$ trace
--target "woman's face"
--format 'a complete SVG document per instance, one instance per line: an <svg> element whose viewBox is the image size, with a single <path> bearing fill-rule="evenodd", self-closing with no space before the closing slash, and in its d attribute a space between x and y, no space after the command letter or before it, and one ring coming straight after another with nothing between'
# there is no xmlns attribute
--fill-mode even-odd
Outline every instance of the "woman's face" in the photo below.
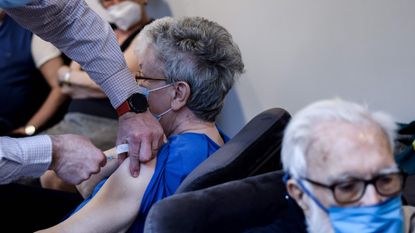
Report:
<svg viewBox="0 0 415 233"><path fill-rule="evenodd" d="M152 48L148 48L143 51L140 57L138 54L137 58L139 63L139 70L137 76L143 77L142 79L138 78L138 84L143 87L144 87L151 91L149 94L148 98L149 108L152 113L158 115L166 111L171 108L172 94L174 89L174 85L168 85L164 76L163 78L163 74L154 64L154 57ZM162 88L157 90L157 88ZM152 92L151 90L156 90Z"/></svg>
<svg viewBox="0 0 415 233"><path fill-rule="evenodd" d="M146 88L150 91L148 97L149 110L155 115L159 115L164 112L170 109L171 105L171 88L173 88L173 85L169 85L166 81L161 78L163 77L148 77L148 76L141 75L146 79L138 79L139 85Z"/></svg>

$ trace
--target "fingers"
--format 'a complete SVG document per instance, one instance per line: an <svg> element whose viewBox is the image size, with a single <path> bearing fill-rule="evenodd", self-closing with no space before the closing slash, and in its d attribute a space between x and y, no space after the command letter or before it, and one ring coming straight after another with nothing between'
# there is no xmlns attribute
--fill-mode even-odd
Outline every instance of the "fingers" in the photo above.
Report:
<svg viewBox="0 0 415 233"><path fill-rule="evenodd" d="M129 146L129 154L128 154L130 158L130 172L133 177L137 177L139 173L139 159L140 143L130 143Z"/></svg>
<svg viewBox="0 0 415 233"><path fill-rule="evenodd" d="M150 159L153 159L157 154L162 145L167 142L167 138L166 138L165 134L161 134L163 135L160 137L155 137L153 138L152 147L152 158Z"/></svg>
<svg viewBox="0 0 415 233"><path fill-rule="evenodd" d="M134 157L130 157L130 173L131 173L133 177L137 177L139 175L140 169L140 163L139 159Z"/></svg>
<svg viewBox="0 0 415 233"><path fill-rule="evenodd" d="M116 147L116 152L118 159L118 164L120 165L128 155L127 153L129 149L129 147L127 143L123 143L125 144L118 144Z"/></svg>
<svg viewBox="0 0 415 233"><path fill-rule="evenodd" d="M117 141L117 145L128 141L130 162L130 169L131 173L135 178L139 173L139 166L140 162L146 162L155 157L160 147L164 142L163 137L163 130L160 124L148 110L147 112L139 114L127 113L119 118L119 125ZM123 160L127 155L120 156L120 160Z"/></svg>
<svg viewBox="0 0 415 233"><path fill-rule="evenodd" d="M101 163L100 161L99 165L100 166L98 171L99 173L100 168L105 166L107 162L107 160L105 154L101 152L102 158L101 159Z"/></svg>
<svg viewBox="0 0 415 233"><path fill-rule="evenodd" d="M154 158L157 154L160 147L159 144L159 140L153 140L151 148L151 156L150 160Z"/></svg>
<svg viewBox="0 0 415 233"><path fill-rule="evenodd" d="M140 154L140 161L142 162L146 162L150 160L151 160L152 156L152 146L151 142L145 139L143 139L141 143L141 146L139 154Z"/></svg>
<svg viewBox="0 0 415 233"><path fill-rule="evenodd" d="M71 183L75 184L75 185L79 184L84 181L88 179L94 174L95 174L99 173L102 167L106 165L107 160L105 155L101 150L97 149L97 152L95 158L91 158L91 161L89 169L85 169L77 172L81 174L81 175Z"/></svg>
<svg viewBox="0 0 415 233"><path fill-rule="evenodd" d="M120 165L127 157L127 153L120 153L122 154L118 154L118 164Z"/></svg>
<svg viewBox="0 0 415 233"><path fill-rule="evenodd" d="M55 171L58 176L66 182L73 184L78 184L84 180L88 179L91 175L99 172L102 166L106 165L106 158L102 151L95 147L89 139L85 137L76 135L66 134L68 135L58 135L50 136L52 143L52 162L49 168Z"/></svg>

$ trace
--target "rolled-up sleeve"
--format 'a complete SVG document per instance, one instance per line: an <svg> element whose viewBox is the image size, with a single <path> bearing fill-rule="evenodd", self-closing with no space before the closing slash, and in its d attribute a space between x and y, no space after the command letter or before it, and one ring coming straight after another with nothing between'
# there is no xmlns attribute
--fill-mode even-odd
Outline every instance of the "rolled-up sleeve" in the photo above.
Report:
<svg viewBox="0 0 415 233"><path fill-rule="evenodd" d="M37 68L39 68L43 65L50 60L60 56L61 52L54 46L50 43L41 39L41 38L35 35L32 38L31 50L33 59Z"/></svg>
<svg viewBox="0 0 415 233"><path fill-rule="evenodd" d="M128 68L115 36L109 24L101 19L95 12L89 8L83 0L36 0L24 7L5 9L6 12L20 24L33 32L43 39L52 43L60 50L73 60L77 61L95 82L101 86L111 101L112 105L116 108L132 94L138 92L138 88L132 75Z"/></svg>
<svg viewBox="0 0 415 233"><path fill-rule="evenodd" d="M17 139L8 137L0 137L0 184L4 184L9 183L20 177L27 176L31 176L38 177L46 171L50 165L52 158L52 143L49 136L44 135L42 136L37 136Z"/></svg>

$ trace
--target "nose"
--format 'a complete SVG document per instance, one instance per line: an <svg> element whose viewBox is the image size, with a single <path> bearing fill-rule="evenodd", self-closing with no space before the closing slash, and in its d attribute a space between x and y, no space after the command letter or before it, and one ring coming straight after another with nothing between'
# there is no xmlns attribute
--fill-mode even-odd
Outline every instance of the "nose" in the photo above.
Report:
<svg viewBox="0 0 415 233"><path fill-rule="evenodd" d="M382 201L383 198L382 197L376 190L373 184L368 184L362 198L360 200L360 204L363 206L373 205L377 204Z"/></svg>

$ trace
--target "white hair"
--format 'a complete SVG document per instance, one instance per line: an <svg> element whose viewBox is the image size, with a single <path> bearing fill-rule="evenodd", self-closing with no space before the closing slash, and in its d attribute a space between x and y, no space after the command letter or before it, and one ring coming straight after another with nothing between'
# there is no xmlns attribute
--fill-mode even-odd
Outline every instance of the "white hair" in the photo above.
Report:
<svg viewBox="0 0 415 233"><path fill-rule="evenodd" d="M191 94L187 100L186 107L198 118L207 122L214 122L224 106L224 101L225 97L232 87L236 80L244 71L244 66L240 50L234 41L231 34L223 27L215 22L199 17L184 17L180 18L164 18L157 20L146 26L140 34L138 44L136 49L140 58L145 48L151 46L153 52L154 58L152 62L163 74L167 83L174 83L182 81L188 83Z"/></svg>
<svg viewBox="0 0 415 233"><path fill-rule="evenodd" d="M388 139L391 150L393 150L396 124L390 116L384 113L380 112L371 113L366 106L361 105L339 99L332 99L319 101L309 105L295 115L291 120L285 131L284 135L281 155L284 171L287 172L294 178L305 177L307 165L306 162L305 153L313 141L315 132L314 130L319 123L328 122L342 122L349 123L360 126L376 125L382 130Z"/></svg>
<svg viewBox="0 0 415 233"><path fill-rule="evenodd" d="M147 25L140 31L139 36L139 40L137 44L134 52L138 55L142 55L147 47L153 43L154 43L154 39L150 33L158 28L169 27L175 22L175 19L171 17L163 17L159 19L158 19Z"/></svg>

